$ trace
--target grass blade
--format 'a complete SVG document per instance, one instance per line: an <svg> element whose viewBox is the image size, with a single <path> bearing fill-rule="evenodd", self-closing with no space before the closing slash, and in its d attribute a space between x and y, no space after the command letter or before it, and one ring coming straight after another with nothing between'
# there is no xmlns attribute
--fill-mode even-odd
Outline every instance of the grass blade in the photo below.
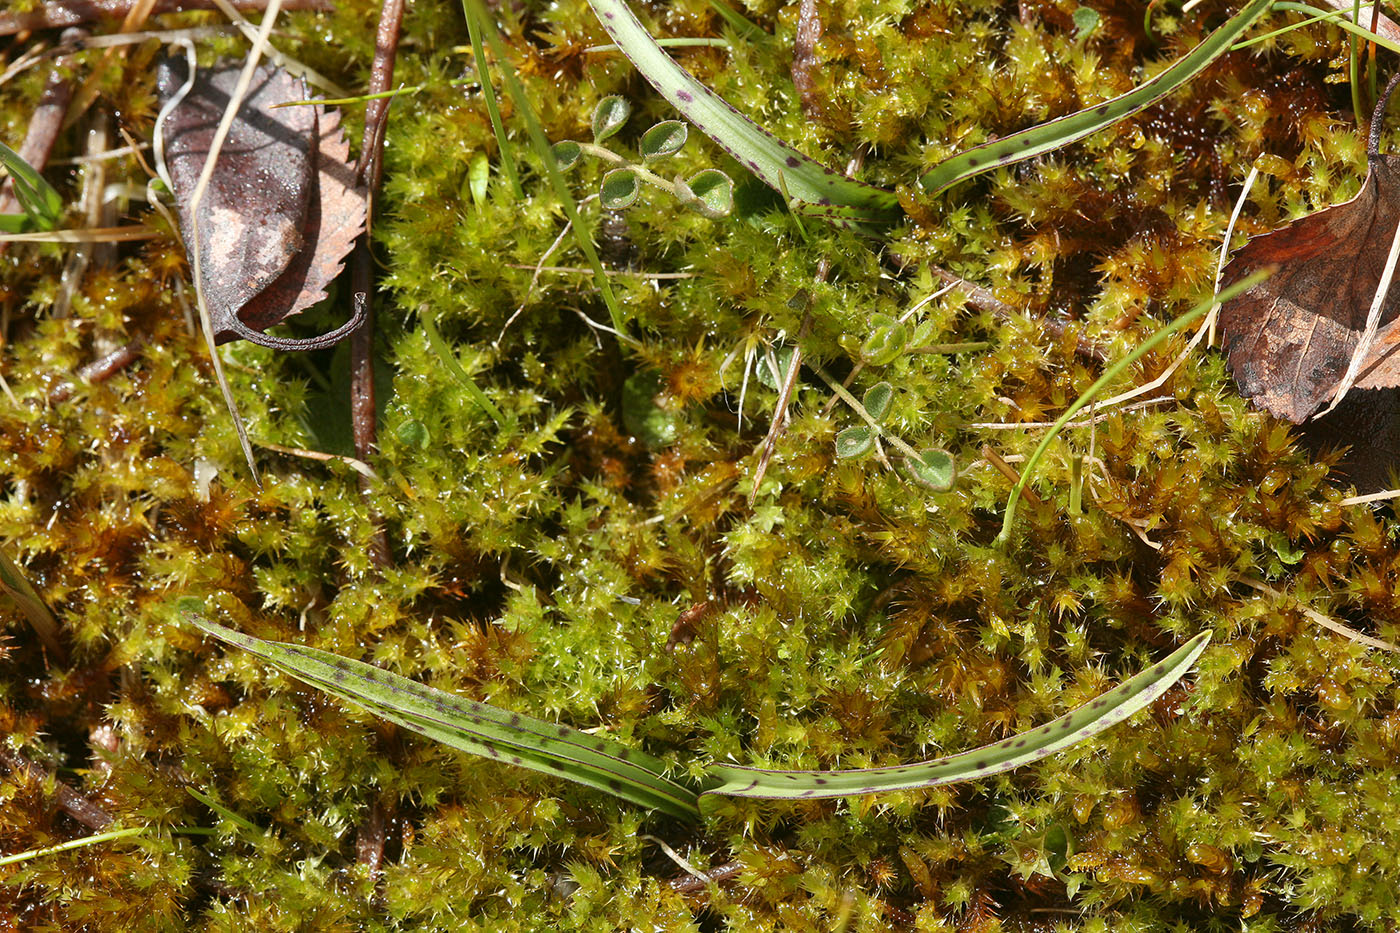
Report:
<svg viewBox="0 0 1400 933"><path fill-rule="evenodd" d="M899 215L898 200L893 192L845 177L780 141L716 95L675 62L657 44L623 0L588 0L606 31L647 81L678 111L761 180L799 203L800 207L837 225L875 231L893 222Z"/></svg>
<svg viewBox="0 0 1400 933"><path fill-rule="evenodd" d="M532 147L542 164L542 169L553 187L566 217L572 225L573 238L593 271L595 284L609 311L612 325L621 341L635 345L637 341L628 335L623 314L591 237L592 227L584 222L566 181L557 166L552 146L548 139L490 17L481 0L462 0L463 13L467 20L478 24L495 57L506 90L525 125Z"/></svg>
<svg viewBox="0 0 1400 933"><path fill-rule="evenodd" d="M962 152L936 166L921 178L920 183L929 194L937 194L958 182L998 167L1015 163L1061 147L1147 108L1193 78L1229 49L1236 39L1269 9L1272 0L1250 0L1239 12L1188 53L1157 76L1125 94L1091 107Z"/></svg>
<svg viewBox="0 0 1400 933"><path fill-rule="evenodd" d="M415 732L464 751L575 781L637 804L686 818L698 818L698 796L693 790L662 776L668 767L664 762L627 746L571 728L477 702L465 700L364 663L308 647L256 638L209 621L186 609L185 618L214 637L245 650L310 685L360 705L373 714Z"/></svg>
<svg viewBox="0 0 1400 933"><path fill-rule="evenodd" d="M1165 659L1090 702L1041 727L1003 741L952 756L909 765L845 771L775 771L733 766L712 765L707 772L724 782L704 793L759 798L823 798L929 787L975 779L1020 767L1060 751L1103 731L1142 710L1187 672L1208 644L1209 631L1196 636Z"/></svg>
<svg viewBox="0 0 1400 933"><path fill-rule="evenodd" d="M1269 271L1261 270L1221 291L1157 331L1121 359L1106 369L1102 375L1071 404L1054 423L1026 462L1019 479L1009 495L1002 528L994 543L1002 547L1009 541L1015 517L1017 503L1049 446L1072 417L1088 405L1102 391L1125 372L1132 364L1174 334L1203 317L1215 306L1220 305L1258 284L1269 276Z"/></svg>
<svg viewBox="0 0 1400 933"><path fill-rule="evenodd" d="M8 596L25 616L57 663L66 663L67 655L60 636L60 626L52 612L18 566L13 562L4 549L0 549L0 593Z"/></svg>
<svg viewBox="0 0 1400 933"><path fill-rule="evenodd" d="M504 423L504 417L499 409L461 366L452 351L447 345L431 320L425 315L421 315L420 320L428 343L442 361L444 366L465 390L473 401L499 426Z"/></svg>
<svg viewBox="0 0 1400 933"><path fill-rule="evenodd" d="M63 199L49 183L15 151L0 142L0 164L10 176L14 195L25 214L39 231L50 231L56 228L63 215Z"/></svg>

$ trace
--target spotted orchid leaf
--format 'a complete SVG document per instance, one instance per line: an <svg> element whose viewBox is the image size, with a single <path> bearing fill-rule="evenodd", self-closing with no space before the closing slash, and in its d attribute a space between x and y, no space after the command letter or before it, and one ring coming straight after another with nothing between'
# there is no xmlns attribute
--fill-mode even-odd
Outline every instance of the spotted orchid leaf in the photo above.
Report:
<svg viewBox="0 0 1400 933"><path fill-rule="evenodd" d="M846 771L775 771L711 764L700 781L682 783L668 777L666 762L614 741L565 726L451 695L373 666L310 647L261 639L212 623L200 614L198 600L181 600L184 618L211 636L246 651L307 684L361 706L374 715L432 739L470 753L567 779L643 806L688 819L699 818L701 801L709 795L773 798L813 798L884 792L974 780L1031 763L1100 733L1148 706L1192 666L1209 641L1209 632L1197 636L1168 657L1109 692L1042 727L995 744L945 758L910 765Z"/></svg>
<svg viewBox="0 0 1400 933"><path fill-rule="evenodd" d="M1269 9L1272 0L1250 0L1240 11L1188 53L1156 76L1133 90L1105 102L964 151L944 161L922 176L919 183L929 194L938 194L958 182L1004 165L1009 165L1057 149L1130 116L1152 105L1193 78L1229 49L1244 32Z"/></svg>
<svg viewBox="0 0 1400 933"><path fill-rule="evenodd" d="M611 38L644 77L681 114L766 184L782 192L801 210L841 226L873 231L892 223L899 215L898 200L893 192L845 177L772 136L698 81L660 48L623 0L587 0Z"/></svg>
<svg viewBox="0 0 1400 933"><path fill-rule="evenodd" d="M354 703L377 716L432 739L470 753L568 779L650 808L691 819L698 817L696 792L662 776L667 769L666 763L621 743L482 703L465 700L364 663L305 646L265 640L217 625L185 606L184 618L211 636L249 652L307 684Z"/></svg>
<svg viewBox="0 0 1400 933"><path fill-rule="evenodd" d="M703 796L718 795L764 798L824 798L928 787L976 779L1017 768L1063 750L1121 722L1146 707L1188 671L1205 648L1211 635L1208 631L1193 638L1174 653L1106 694L1039 728L990 745L951 756L908 765L844 771L776 771L734 766L712 765L707 772L723 782L706 790Z"/></svg>

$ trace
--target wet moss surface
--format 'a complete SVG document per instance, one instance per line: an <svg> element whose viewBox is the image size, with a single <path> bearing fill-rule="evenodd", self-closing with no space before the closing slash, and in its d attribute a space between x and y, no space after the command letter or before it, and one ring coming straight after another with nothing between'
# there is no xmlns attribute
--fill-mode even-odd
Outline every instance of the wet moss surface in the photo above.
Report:
<svg viewBox="0 0 1400 933"><path fill-rule="evenodd" d="M1116 411L1057 440L1006 547L993 546L1011 482L981 458L983 444L1015 462L1102 370L1080 339L1116 358L1208 293L1231 205L1251 164L1264 170L1240 222L1251 233L1353 194L1364 172L1364 144L1351 115L1342 33L1315 26L1233 53L1159 106L1050 156L966 182L934 200L915 189L917 175L958 150L1113 96L1191 47L1230 11L1221 3L1155 11L1149 36L1135 2L826 2L808 111L788 74L799 4L748 0L742 10L770 36L740 38L704 0L643 9L658 35L731 37L730 47L675 51L699 78L775 134L836 168L863 150L862 178L898 189L908 216L881 241L796 219L763 190L742 184L736 215L712 221L652 193L619 218L586 203L635 347L590 324L609 317L564 226L561 205L526 153L523 199L495 172L484 200L471 196L473 160L500 165L459 8L423 1L408 9L396 80L427 88L393 103L375 234L383 401L375 479L364 490L351 468L258 447L261 487L250 478L188 309L184 252L161 219L134 201L121 218L163 230L151 241L93 250L85 272L63 279L73 246L13 244L1 259L0 537L60 620L70 658L54 659L12 605L1 602L0 715L6 754L24 755L141 835L0 868L0 924L15 929L1310 930L1393 929L1400 916L1400 709L1396 659L1320 628L1304 607L1400 642L1400 552L1390 509L1352 503L1336 453L1303 451L1289 426L1250 409L1211 352L1196 352L1147 407ZM193 595L226 625L366 660L457 694L614 736L691 770L708 759L787 768L850 768L913 761L994 741L1075 707L1204 630L1215 634L1196 671L1132 721L1042 763L973 784L834 801L723 801L692 826L583 788L427 743L202 638L175 609ZM583 0L501 6L505 36L550 139L583 138L598 99L625 94L636 108L619 145L672 114L619 55L587 51L607 40ZM238 342L222 352L254 442L349 455L346 349L297 357ZM757 496L749 497L778 393L759 371L799 334L803 353L857 395L883 379L896 387L885 427L914 446L948 448L961 468L952 491L930 492L878 457L838 461L832 439L856 417L806 368ZM330 14L288 13L279 47L349 88L365 86L377 9L357 0ZM978 346L856 367L874 315L900 316L939 285L934 266L964 277L1022 313L1005 322L951 291L915 313L930 342ZM115 56L83 51L67 67L95 79L95 104L138 141L151 138L156 41ZM60 807L54 788L13 768L0 778L0 853L22 852L91 834ZM42 67L0 85L0 140L20 140L43 87ZM499 425L474 403L423 336L428 317L503 416ZM695 132L675 170L737 167ZM123 344L136 358L104 380L79 380L78 370ZM344 290L283 332L314 333L349 306ZM1150 380L1182 352L1184 338L1145 358L1120 389ZM146 182L135 159L107 162L108 182ZM579 199L596 190L602 167L588 164L568 177ZM47 176L76 203L80 171L55 165ZM243 48L224 37L201 45L202 62ZM1070 507L1076 457L1089 477L1079 511ZM694 882L655 840L718 880ZM56 159L82 153L77 128L61 136ZM190 13L158 20L167 27L216 21ZM392 560L372 559L381 527Z"/></svg>

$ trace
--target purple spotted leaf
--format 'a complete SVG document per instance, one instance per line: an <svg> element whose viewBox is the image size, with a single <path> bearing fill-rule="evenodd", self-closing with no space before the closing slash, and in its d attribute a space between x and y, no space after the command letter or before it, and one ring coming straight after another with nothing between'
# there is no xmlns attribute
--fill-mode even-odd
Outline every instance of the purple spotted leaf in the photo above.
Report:
<svg viewBox="0 0 1400 933"><path fill-rule="evenodd" d="M1146 707L1189 670L1209 642L1210 632L1199 634L1168 657L1092 701L1043 726L993 744L943 758L908 765L841 771L777 771L713 764L706 772L721 782L701 795L722 795L764 798L825 798L929 787L975 779L1017 768L1063 750L1121 722Z"/></svg>
<svg viewBox="0 0 1400 933"><path fill-rule="evenodd" d="M643 76L688 121L732 155L746 169L774 189L784 192L796 209L838 225L875 233L893 223L900 214L898 199L892 191L850 179L816 161L768 133L709 89L667 55L636 17L625 0L587 0L609 35ZM702 202L697 208L708 216L723 216L714 203L697 190ZM696 178L688 182L696 188Z"/></svg>
<svg viewBox="0 0 1400 933"><path fill-rule="evenodd" d="M318 337L295 341L262 333L323 299L365 223L367 197L355 179L338 113L319 106L273 107L277 104L306 99L305 83L268 64L258 68L224 142L209 183L195 213L188 209L218 126L238 80L241 65L234 63L200 71L188 93L177 102L164 121L165 156L186 248L192 248L198 231L202 290L213 324L216 344L243 338L276 349L300 350L324 348L347 336L361 321L359 313L346 324ZM166 59L158 69L157 90L163 104L177 97L188 76L184 59Z"/></svg>

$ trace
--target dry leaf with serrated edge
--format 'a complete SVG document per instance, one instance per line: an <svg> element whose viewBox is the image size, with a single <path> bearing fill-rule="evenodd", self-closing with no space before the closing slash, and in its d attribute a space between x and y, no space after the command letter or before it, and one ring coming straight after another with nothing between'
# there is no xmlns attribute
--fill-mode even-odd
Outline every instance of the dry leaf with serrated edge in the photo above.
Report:
<svg viewBox="0 0 1400 933"><path fill-rule="evenodd" d="M1301 424L1334 395L1361 340L1400 217L1400 156L1379 154L1380 121L1395 85L1393 81L1376 105L1368 150L1368 172L1359 194L1347 202L1310 214L1274 231L1252 238L1231 260L1222 279L1223 288L1261 269L1275 269L1269 278L1221 306L1219 322L1228 363L1242 393L1273 414ZM1400 387L1400 290L1391 289L1381 308L1378 328L1353 386L1359 389Z"/></svg>
<svg viewBox="0 0 1400 933"><path fill-rule="evenodd" d="M189 92L172 108L164 123L166 161L186 246L194 244L193 230L198 223L202 290L209 310L217 344L243 338L275 349L306 350L331 346L359 326L361 315L328 333L307 340L275 337L262 332L322 300L366 222L366 196L355 180L338 114L317 105L274 108L275 104L306 99L305 83L279 68L260 66L232 124L195 217L187 207L204 166L212 139L237 83L241 66L236 63L199 71ZM188 77L184 59L168 58L158 67L157 88L162 104L175 97Z"/></svg>

